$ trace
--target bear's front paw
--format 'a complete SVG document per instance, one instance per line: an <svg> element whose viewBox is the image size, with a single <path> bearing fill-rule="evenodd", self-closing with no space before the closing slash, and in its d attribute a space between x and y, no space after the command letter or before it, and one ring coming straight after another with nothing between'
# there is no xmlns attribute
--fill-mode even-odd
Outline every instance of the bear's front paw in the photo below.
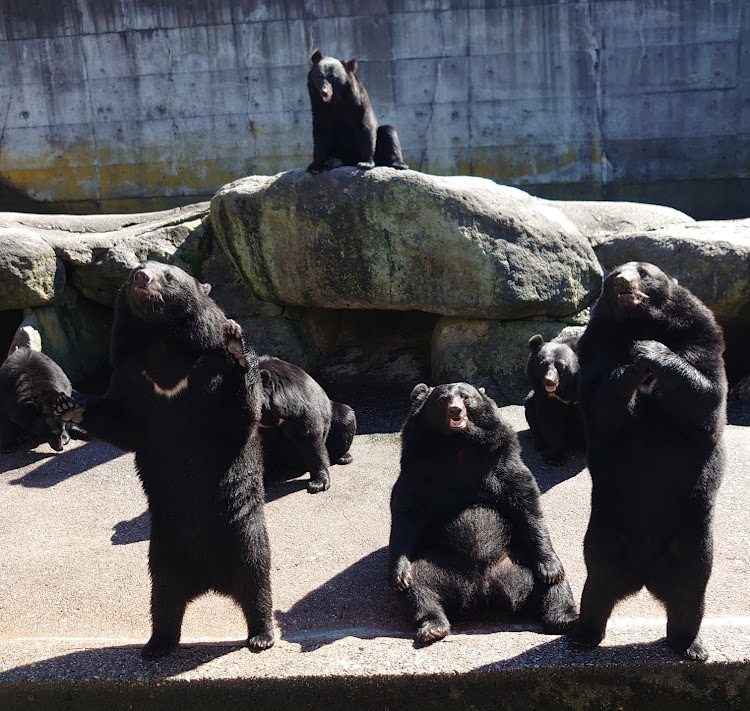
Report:
<svg viewBox="0 0 750 711"><path fill-rule="evenodd" d="M357 164L358 169L367 170L371 169L375 167L375 165L374 161L362 161Z"/></svg>
<svg viewBox="0 0 750 711"><path fill-rule="evenodd" d="M559 559L553 553L553 557L543 560L537 562L534 568L534 576L540 581L547 584L553 584L561 581L564 577L564 569Z"/></svg>
<svg viewBox="0 0 750 711"><path fill-rule="evenodd" d="M407 589L412 585L413 579L412 567L410 561L406 558L402 556L397 562L391 574L390 584L392 588L399 591L403 591Z"/></svg>
<svg viewBox="0 0 750 711"><path fill-rule="evenodd" d="M229 352L245 370L248 366L244 347L243 332L241 327L235 320L229 319L224 323L224 332L226 347Z"/></svg>
<svg viewBox="0 0 750 711"><path fill-rule="evenodd" d="M306 172L313 174L318 174L323 172L329 169L327 165L323 162L317 162L315 161L307 166Z"/></svg>
<svg viewBox="0 0 750 711"><path fill-rule="evenodd" d="M672 355L672 351L665 345L657 341L649 340L644 340L635 342L631 350L631 355L635 364L642 366L647 366L660 363L666 358Z"/></svg>
<svg viewBox="0 0 750 711"><path fill-rule="evenodd" d="M85 399L79 397L75 399L63 393L59 393L54 403L53 408L54 415L64 422L76 424L81 424L86 408L86 403Z"/></svg>
<svg viewBox="0 0 750 711"><path fill-rule="evenodd" d="M271 648L275 642L275 636L272 630L265 630L254 635L249 636L246 642L246 646L253 652L259 652Z"/></svg>

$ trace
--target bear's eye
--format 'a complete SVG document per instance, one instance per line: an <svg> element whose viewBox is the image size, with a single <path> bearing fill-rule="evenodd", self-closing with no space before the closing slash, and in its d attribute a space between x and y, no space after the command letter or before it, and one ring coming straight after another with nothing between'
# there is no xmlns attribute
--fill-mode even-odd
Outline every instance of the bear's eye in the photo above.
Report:
<svg viewBox="0 0 750 711"><path fill-rule="evenodd" d="M165 275L165 280L169 283L171 283L173 280L173 276L171 273L167 272Z"/></svg>

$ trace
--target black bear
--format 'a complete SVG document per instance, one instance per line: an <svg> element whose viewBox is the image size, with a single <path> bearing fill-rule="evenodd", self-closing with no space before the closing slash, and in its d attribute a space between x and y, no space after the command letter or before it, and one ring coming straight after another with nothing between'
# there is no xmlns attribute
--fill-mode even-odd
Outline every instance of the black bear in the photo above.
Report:
<svg viewBox="0 0 750 711"><path fill-rule="evenodd" d="M312 109L314 150L313 161L306 170L313 174L345 165L368 169L376 165L404 169L408 168L403 159L400 144L396 130L390 125L378 126L368 95L357 74L358 60L353 58L346 62L330 57L324 57L320 49L316 49L311 58L312 65L307 80Z"/></svg>
<svg viewBox="0 0 750 711"><path fill-rule="evenodd" d="M582 596L580 621L568 636L573 647L596 647L604 637L607 621L616 602L645 587L667 607L667 641L680 656L703 661L709 655L698 634L704 611L705 591L712 567L712 509L724 468L723 439L727 385L722 355L724 348L722 332L712 314L693 294L651 263L631 262L614 269L605 279L603 292L592 310L590 322L579 342L580 379L579 393L588 443L588 463L593 485L590 518L584 544L587 578Z"/></svg>
<svg viewBox="0 0 750 711"><path fill-rule="evenodd" d="M542 451L545 462L554 465L564 464L569 450L583 447L585 443L583 423L577 400L578 377L577 336L564 337L546 344L541 334L536 334L529 341L530 354L527 361L526 371L531 390L524 403L526 419L532 434L535 447Z"/></svg>
<svg viewBox="0 0 750 711"><path fill-rule="evenodd" d="M482 391L462 382L430 388L424 384L416 385L411 396L413 407L402 429L401 472L392 490L391 503L392 524L389 546L388 570L389 584L400 593L415 629L417 644L426 644L444 638L450 631L449 616L463 611L487 609L536 617L547 634L564 633L577 618L576 607L562 565L553 549L541 507L538 484L521 459L518 438L511 426L503 419L497 405Z"/></svg>
<svg viewBox="0 0 750 711"><path fill-rule="evenodd" d="M17 348L9 354L0 368L0 451L5 452L15 451L26 439L33 443L44 442L59 453L70 440L69 426L54 415L53 409L56 398L61 392L69 396L72 392L72 386L64 371L46 354L27 348Z"/></svg>
<svg viewBox="0 0 750 711"><path fill-rule="evenodd" d="M93 436L135 454L135 463L147 498L151 519L149 564L152 581L152 636L141 653L148 660L166 655L178 645L183 616L188 602L210 590L232 597L242 609L248 624L247 646L256 652L274 645L270 580L270 551L263 510L264 496L261 446L257 426L260 416L262 389L256 354L245 345L241 328L226 316L209 296L210 285L203 284L176 267L149 261L131 273L116 300L111 350L113 374L103 397L59 397L56 407L59 416L78 423Z"/></svg>
<svg viewBox="0 0 750 711"><path fill-rule="evenodd" d="M307 490L313 494L330 488L329 465L334 464L349 464L353 459L349 450L356 432L356 417L353 409L347 405L331 401L321 386L300 367L271 356L263 356L258 360L263 386L262 414L260 424L265 457L267 479L281 478L309 471L311 476Z"/></svg>

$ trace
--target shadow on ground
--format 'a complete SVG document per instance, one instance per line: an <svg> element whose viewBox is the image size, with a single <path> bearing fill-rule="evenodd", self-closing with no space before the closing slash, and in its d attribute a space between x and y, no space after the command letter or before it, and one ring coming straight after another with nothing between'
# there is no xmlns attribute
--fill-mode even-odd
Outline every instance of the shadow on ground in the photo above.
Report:
<svg viewBox="0 0 750 711"><path fill-rule="evenodd" d="M0 463L0 472L7 472L32 464L36 461L42 461L39 467L19 478L8 483L31 488L50 488L74 476L119 457L124 453L120 450L100 442L87 442L84 446L67 449L58 454L46 454L35 452L14 453L3 458Z"/></svg>

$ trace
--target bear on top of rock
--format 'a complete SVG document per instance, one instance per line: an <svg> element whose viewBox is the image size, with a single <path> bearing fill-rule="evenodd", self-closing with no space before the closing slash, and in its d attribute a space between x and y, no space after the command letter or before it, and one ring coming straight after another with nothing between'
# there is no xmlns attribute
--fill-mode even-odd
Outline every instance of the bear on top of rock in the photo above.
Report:
<svg viewBox="0 0 750 711"><path fill-rule="evenodd" d="M170 653L179 642L182 621L188 602L210 590L232 597L244 612L248 628L247 646L256 652L274 645L270 580L270 549L265 525L262 453L258 431L262 394L256 354L245 346L241 327L227 317L209 296L210 285L202 284L177 267L149 261L133 271L117 296L111 348L112 377L103 397L59 396L55 409L62 418L79 423L91 435L134 453L137 470L147 497L151 521L150 551L152 635L141 654L149 660Z"/></svg>
<svg viewBox="0 0 750 711"><path fill-rule="evenodd" d="M517 434L502 417L495 403L482 391L466 383L455 383L432 388L420 383L412 391L413 408L402 429L401 471L391 495L392 524L389 546L388 573L390 586L397 590L417 631L417 644L426 644L444 638L450 631L449 617L464 611L490 609L500 612L534 616L547 634L559 634L568 629L577 618L576 606L562 566L552 547L541 506L539 489L533 476L521 459Z"/></svg>
<svg viewBox="0 0 750 711"><path fill-rule="evenodd" d="M703 661L709 655L698 634L704 611L705 590L712 568L712 510L724 468L723 440L727 385L723 361L724 337L713 315L693 294L651 263L631 262L613 269L605 279L603 292L592 310L590 322L579 342L580 381L579 394L586 429L588 462L592 483L591 515L583 547L588 575L582 595L580 621L568 636L573 647L596 647L604 637L607 621L615 603L645 587L667 607L667 641L680 656Z"/></svg>
<svg viewBox="0 0 750 711"><path fill-rule="evenodd" d="M378 126L368 95L357 74L358 60L353 58L343 63L334 57L324 57L320 49L316 49L313 54L307 80L312 109L314 146L312 162L306 171L313 174L345 165L368 169L376 165L404 169L409 168L403 161L400 143L395 128L389 125Z"/></svg>
<svg viewBox="0 0 750 711"><path fill-rule="evenodd" d="M263 384L260 430L264 450L266 479L285 478L310 471L309 493L316 493L330 488L330 464L347 464L354 460L349 450L356 432L356 417L353 409L347 405L331 401L322 387L300 367L271 356L261 356L258 363Z"/></svg>
<svg viewBox="0 0 750 711"><path fill-rule="evenodd" d="M70 439L69 429L74 429L55 416L53 410L55 400L60 393L72 394L72 386L67 376L55 361L45 354L29 348L17 348L10 353L0 368L0 451L5 452L15 451L27 438L35 444L40 441L48 443L53 450L61 452Z"/></svg>
<svg viewBox="0 0 750 711"><path fill-rule="evenodd" d="M526 366L527 378L532 389L524 401L525 413L533 438L535 448L541 450L546 463L559 466L565 462L569 450L583 447L585 443L583 423L577 400L578 376L579 366L576 351L578 336L568 336L546 343L541 334L536 334L529 341L530 354Z"/></svg>

